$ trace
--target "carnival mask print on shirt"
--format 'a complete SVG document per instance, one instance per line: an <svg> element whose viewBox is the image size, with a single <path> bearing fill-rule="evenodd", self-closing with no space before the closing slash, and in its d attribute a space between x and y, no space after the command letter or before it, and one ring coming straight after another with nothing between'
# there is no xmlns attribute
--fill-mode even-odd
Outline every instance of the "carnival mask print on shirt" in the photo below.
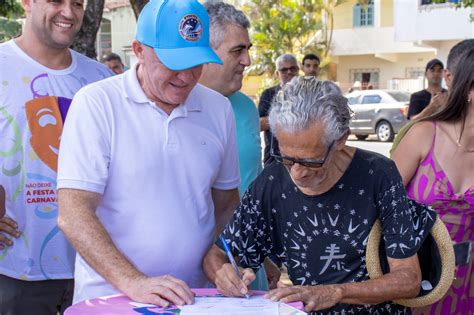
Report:
<svg viewBox="0 0 474 315"><path fill-rule="evenodd" d="M27 102L25 106L26 114L31 135L30 144L34 151L40 159L42 161L55 172L57 171L59 144L65 118L72 100L64 97L47 96L34 99Z"/></svg>

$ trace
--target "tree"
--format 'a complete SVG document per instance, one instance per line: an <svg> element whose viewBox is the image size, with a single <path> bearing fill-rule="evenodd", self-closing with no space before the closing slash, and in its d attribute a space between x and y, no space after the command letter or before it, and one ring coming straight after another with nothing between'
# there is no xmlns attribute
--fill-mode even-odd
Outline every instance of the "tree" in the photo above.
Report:
<svg viewBox="0 0 474 315"><path fill-rule="evenodd" d="M97 37L97 33L99 30L102 19L102 14L104 10L104 0L88 0L81 29L77 35L71 47L81 53L82 53L91 58L97 59L97 53L95 45ZM130 5L131 5L136 18L138 18L138 16L148 0L130 0ZM1 1L15 1L13 0L0 0Z"/></svg>
<svg viewBox="0 0 474 315"><path fill-rule="evenodd" d="M0 0L0 16L3 17L12 18L15 16L21 15L23 12L23 10L20 4L15 0Z"/></svg>
<svg viewBox="0 0 474 315"><path fill-rule="evenodd" d="M13 20L5 19L7 18L0 17L0 42L4 42L20 34L21 30L21 24Z"/></svg>
<svg viewBox="0 0 474 315"><path fill-rule="evenodd" d="M300 55L310 52L317 53L322 57L328 59L328 54L332 37L332 16L334 7L339 4L341 0L253 0L247 2L242 9L247 13L252 22L252 38L255 48L252 54L253 64L250 68L250 72L260 74L264 73L271 74L275 69L274 61L280 54L289 53Z"/></svg>
<svg viewBox="0 0 474 315"><path fill-rule="evenodd" d="M97 56L96 47L95 48L97 34L101 23L104 5L104 0L88 0L81 29L78 33L71 47L75 50L86 55L91 58L96 59Z"/></svg>
<svg viewBox="0 0 474 315"><path fill-rule="evenodd" d="M19 35L21 31L21 24L14 19L24 14L24 12L20 4L15 0L0 0L0 42L6 41L14 37Z"/></svg>
<svg viewBox="0 0 474 315"><path fill-rule="evenodd" d="M104 0L88 0L87 3L83 24L72 46L72 48L86 55L91 58L96 58L97 54L95 44L98 30L99 30L103 12L104 4ZM142 9L149 0L130 0L130 2L136 18L137 18ZM1 1L16 1L14 0L0 0Z"/></svg>
<svg viewBox="0 0 474 315"><path fill-rule="evenodd" d="M334 13L335 7L346 1L347 0L326 0L324 3L323 12L325 12L326 18L326 23L323 24L324 28L324 40L325 46L324 55L322 55L326 58L329 54L329 51L331 47L334 23Z"/></svg>
<svg viewBox="0 0 474 315"><path fill-rule="evenodd" d="M462 0L455 4L455 5L457 8L466 7L474 7L474 0ZM433 0L433 3L444 3L449 2L446 0Z"/></svg>
<svg viewBox="0 0 474 315"><path fill-rule="evenodd" d="M474 7L474 0L462 0L455 4L455 9L464 8ZM445 3L448 1L444 0L433 0L434 3ZM470 18L471 18L471 22L474 22L474 13L471 13Z"/></svg>
<svg viewBox="0 0 474 315"><path fill-rule="evenodd" d="M139 15L141 11L148 1L149 0L130 0L130 3L134 12L136 18L138 18Z"/></svg>

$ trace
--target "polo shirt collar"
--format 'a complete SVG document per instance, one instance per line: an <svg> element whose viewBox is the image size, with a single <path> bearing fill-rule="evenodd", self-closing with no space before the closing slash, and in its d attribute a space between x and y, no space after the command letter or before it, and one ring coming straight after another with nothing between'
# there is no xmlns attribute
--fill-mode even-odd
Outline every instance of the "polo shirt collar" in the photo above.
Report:
<svg viewBox="0 0 474 315"><path fill-rule="evenodd" d="M202 91L202 86L198 83L191 91L184 103L185 104L181 104L188 110L186 111L198 111L196 112L202 111L203 106L202 105L201 101L202 97L200 97L200 91Z"/></svg>
<svg viewBox="0 0 474 315"><path fill-rule="evenodd" d="M132 66L130 70L126 71L123 75L123 79L122 81L123 87L122 89L124 98L125 97L136 103L153 103L146 95L143 90L139 83L137 76L137 70L138 64L134 65L136 66ZM202 111L202 105L200 101L199 93L202 88L199 83L191 90L191 91L184 103L179 105L176 109L183 107L185 107L179 111L185 109L184 112L191 111Z"/></svg>
<svg viewBox="0 0 474 315"><path fill-rule="evenodd" d="M138 63L133 66L127 71L123 75L123 81L122 79L123 87L122 89L124 97L129 99L134 102L139 103L148 103L152 102L148 99L139 83L137 76L137 71Z"/></svg>

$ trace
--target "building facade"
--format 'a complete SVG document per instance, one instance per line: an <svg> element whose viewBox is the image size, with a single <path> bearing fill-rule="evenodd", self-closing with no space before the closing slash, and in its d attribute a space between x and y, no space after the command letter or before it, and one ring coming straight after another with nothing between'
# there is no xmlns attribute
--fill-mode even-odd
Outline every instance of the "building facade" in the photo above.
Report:
<svg viewBox="0 0 474 315"><path fill-rule="evenodd" d="M426 63L433 58L438 58L444 62L451 47L461 40L474 37L473 8L456 9L453 5L461 0L448 0L440 4L433 4L431 0L348 0L335 7L331 53L330 77L338 82L344 92L351 88L389 88L412 92L424 88L424 72ZM106 0L102 23L97 39L98 56L102 56L110 51L120 55L128 67L136 60L130 46L135 34L136 20L132 9L128 0ZM260 84L247 78L245 86L250 88L248 92L253 95ZM226 1L237 4L243 1Z"/></svg>
<svg viewBox="0 0 474 315"><path fill-rule="evenodd" d="M124 64L129 67L134 62L135 58L131 49L131 44L135 35L136 23L136 19L131 6L129 0L106 0L104 6L104 10L100 29L97 35L97 41L96 45L99 58L111 52L118 54L121 57Z"/></svg>
<svg viewBox="0 0 474 315"><path fill-rule="evenodd" d="M374 0L360 1L352 0L335 7L334 22L333 43L331 53L336 70L336 79L339 83L343 91L353 88L386 88L404 90L412 92L423 88L424 82L423 77L426 63L433 58L438 58L445 62L448 50L457 42L465 38L473 38L473 24L469 16L473 9L455 9L453 3L432 4L430 0Z"/></svg>

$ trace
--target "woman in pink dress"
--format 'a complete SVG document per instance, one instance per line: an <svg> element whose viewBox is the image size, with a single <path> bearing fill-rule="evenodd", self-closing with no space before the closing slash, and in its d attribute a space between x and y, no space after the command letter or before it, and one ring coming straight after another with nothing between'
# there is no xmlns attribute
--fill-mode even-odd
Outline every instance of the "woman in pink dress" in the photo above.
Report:
<svg viewBox="0 0 474 315"><path fill-rule="evenodd" d="M395 162L402 176L409 197L421 203L430 205L437 211L447 227L453 240L457 244L474 241L474 49L470 49L462 56L455 72L446 107L438 113L417 122L408 132L391 156ZM472 258L456 268L455 279L450 289L443 299L428 307L413 309L413 314L474 314L474 272ZM468 253L466 245L464 253Z"/></svg>

